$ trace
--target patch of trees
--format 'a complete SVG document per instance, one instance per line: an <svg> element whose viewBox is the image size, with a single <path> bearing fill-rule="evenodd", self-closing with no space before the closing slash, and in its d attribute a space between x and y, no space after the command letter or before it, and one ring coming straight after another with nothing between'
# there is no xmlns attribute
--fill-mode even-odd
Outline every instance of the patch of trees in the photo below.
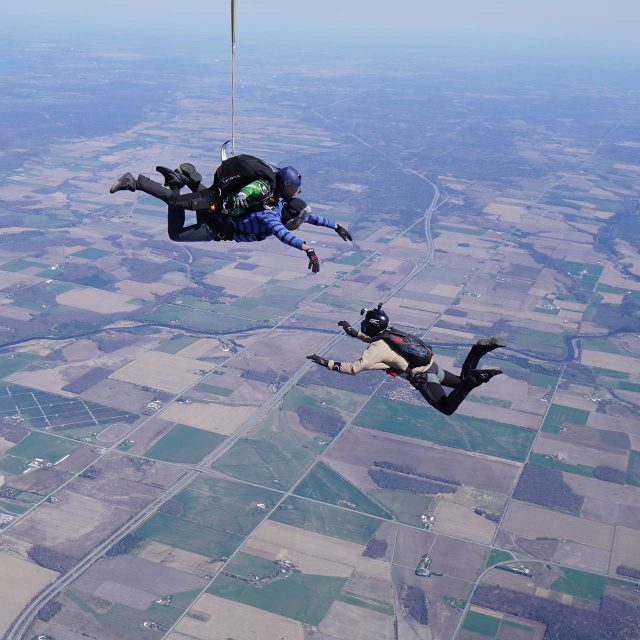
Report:
<svg viewBox="0 0 640 640"><path fill-rule="evenodd" d="M596 307L596 312L591 322L607 328L610 334L628 332L636 332L640 331L640 301L636 298L625 294L620 305L601 303Z"/></svg>
<svg viewBox="0 0 640 640"><path fill-rule="evenodd" d="M344 419L338 411L330 407L301 406L297 410L297 414L303 427L308 430L313 432L320 433L333 437L337 435L346 424Z"/></svg>
<svg viewBox="0 0 640 640"><path fill-rule="evenodd" d="M48 622L62 609L62 605L60 602L53 600L47 602L44 606L40 608L37 614L37 619L44 622Z"/></svg>
<svg viewBox="0 0 640 640"><path fill-rule="evenodd" d="M240 376L242 378L258 381L267 384L274 384L277 380L280 374L273 370L262 371L254 370L249 369L242 372Z"/></svg>
<svg viewBox="0 0 640 640"><path fill-rule="evenodd" d="M615 241L622 238L637 249L640 249L640 228L638 225L638 216L637 201L631 200L624 203L623 209L607 219L607 223L599 227L598 232L595 237L595 249L600 252L604 252L613 257L620 257Z"/></svg>
<svg viewBox="0 0 640 640"><path fill-rule="evenodd" d="M132 345L139 341L139 336L128 333L114 332L113 333L109 332L98 335L94 340L99 349L104 353L110 353L115 351ZM137 331L138 335L144 334L144 328L139 328Z"/></svg>
<svg viewBox="0 0 640 640"><path fill-rule="evenodd" d="M615 468L604 465L598 465L594 470L594 477L604 481L624 485L626 481L626 472Z"/></svg>
<svg viewBox="0 0 640 640"><path fill-rule="evenodd" d="M29 430L25 429L21 427L4 422L0 421L0 436L12 443L18 443L23 439L29 434Z"/></svg>
<svg viewBox="0 0 640 640"><path fill-rule="evenodd" d="M103 270L91 263L79 264L67 263L63 270L52 271L50 276L54 279L77 284L109 290L112 290L115 279L111 274Z"/></svg>
<svg viewBox="0 0 640 640"><path fill-rule="evenodd" d="M572 384L577 384L594 385L596 382L596 372L590 367L576 363L570 363L566 366L564 375L565 379L570 380Z"/></svg>
<svg viewBox="0 0 640 640"><path fill-rule="evenodd" d="M146 538L135 534L131 533L126 535L107 550L105 555L108 557L113 557L128 554L140 546Z"/></svg>
<svg viewBox="0 0 640 640"><path fill-rule="evenodd" d="M558 469L527 462L512 497L517 499L555 509L559 509L576 514L580 511L584 498L573 492L571 488L563 479L562 472Z"/></svg>
<svg viewBox="0 0 640 640"><path fill-rule="evenodd" d="M369 468L368 474L378 487L386 489L399 490L404 490L413 493L426 495L430 494L449 493L455 492L456 488L446 484L414 476L397 473L378 468Z"/></svg>
<svg viewBox="0 0 640 640"><path fill-rule="evenodd" d="M480 508L474 508L474 514L481 516L490 521L496 523L500 523L500 514L491 513L484 510Z"/></svg>
<svg viewBox="0 0 640 640"><path fill-rule="evenodd" d="M471 600L474 604L538 622L547 625L543 640L635 640L640 637L640 605L636 602L623 600L607 595L603 597L597 610L575 607L544 598L495 586L479 586Z"/></svg>
<svg viewBox="0 0 640 640"><path fill-rule="evenodd" d="M616 574L623 576L629 577L640 580L640 570L635 568L623 565L619 565L616 569Z"/></svg>
<svg viewBox="0 0 640 640"><path fill-rule="evenodd" d="M97 478L98 476L102 474L102 469L98 467L92 465L86 469L82 472L81 477L86 479L93 480Z"/></svg>
<svg viewBox="0 0 640 640"><path fill-rule="evenodd" d="M15 285L6 290L6 293L10 294L15 303L28 303L53 307L57 306L56 295L49 287L42 284L35 284L37 285L27 286Z"/></svg>
<svg viewBox="0 0 640 640"><path fill-rule="evenodd" d="M173 499L170 499L166 501L159 507L158 511L165 514L173 516L179 516L183 513L183 509L179 502Z"/></svg>
<svg viewBox="0 0 640 640"><path fill-rule="evenodd" d="M78 394L82 393L99 382L107 378L112 372L111 370L101 367L95 367L63 387L63 390L73 393Z"/></svg>
<svg viewBox="0 0 640 640"><path fill-rule="evenodd" d="M77 559L71 556L39 544L31 546L27 553L30 558L37 564L43 567L63 574L77 564Z"/></svg>
<svg viewBox="0 0 640 640"><path fill-rule="evenodd" d="M18 496L19 490L5 485L0 487L0 498L14 499Z"/></svg>
<svg viewBox="0 0 640 640"><path fill-rule="evenodd" d="M403 610L412 618L421 625L428 625L428 610L425 596L423 590L417 587L409 585L402 586L401 599Z"/></svg>
<svg viewBox="0 0 640 640"><path fill-rule="evenodd" d="M416 471L415 468L404 465L400 465L389 461L377 461L373 461L372 466L400 473L427 479L442 483L454 485L458 486L462 486L460 482L456 480L452 480L439 476Z"/></svg>
<svg viewBox="0 0 640 640"><path fill-rule="evenodd" d="M154 262L137 258L126 257L121 260L121 264L129 271L131 279L139 282L150 283L158 281L163 274L175 271L186 272L186 267L182 265L178 265L174 262L167 261L163 262Z"/></svg>
<svg viewBox="0 0 640 640"><path fill-rule="evenodd" d="M370 558L380 558L384 557L387 551L388 546L388 542L386 540L380 539L374 537L369 540L367 545L362 554L364 556Z"/></svg>

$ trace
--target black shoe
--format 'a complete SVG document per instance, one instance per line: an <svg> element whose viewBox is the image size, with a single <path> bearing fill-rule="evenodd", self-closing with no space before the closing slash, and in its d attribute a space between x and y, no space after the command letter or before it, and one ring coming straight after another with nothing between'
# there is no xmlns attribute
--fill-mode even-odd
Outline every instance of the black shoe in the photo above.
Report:
<svg viewBox="0 0 640 640"><path fill-rule="evenodd" d="M471 379L475 381L478 386L484 383L486 383L492 378L503 373L503 371L496 369L481 369L483 370L476 369L471 372Z"/></svg>
<svg viewBox="0 0 640 640"><path fill-rule="evenodd" d="M476 346L481 348L485 354L490 352L497 348L506 347L507 343L502 339L496 336L492 337L481 339L476 342Z"/></svg>
<svg viewBox="0 0 640 640"><path fill-rule="evenodd" d="M185 178L177 171L172 170L166 167L160 166L156 166L156 171L162 174L164 178L164 186L171 188L181 188L185 186L186 182Z"/></svg>
<svg viewBox="0 0 640 640"><path fill-rule="evenodd" d="M174 172L183 178L186 185L191 191L197 191L202 179L202 175L198 172L193 164L189 163L182 163Z"/></svg>
<svg viewBox="0 0 640 640"><path fill-rule="evenodd" d="M124 190L128 190L132 192L136 192L136 179L131 173L127 172L112 184L110 191L112 194L118 191Z"/></svg>

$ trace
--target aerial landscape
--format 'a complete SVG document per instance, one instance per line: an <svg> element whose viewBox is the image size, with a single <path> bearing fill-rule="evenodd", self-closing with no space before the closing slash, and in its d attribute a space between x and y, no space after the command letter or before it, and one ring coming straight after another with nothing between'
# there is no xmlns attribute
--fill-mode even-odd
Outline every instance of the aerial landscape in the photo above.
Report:
<svg viewBox="0 0 640 640"><path fill-rule="evenodd" d="M154 166L192 162L210 185L229 131L229 58L221 49L174 52L168 68L165 50L145 40L119 44L12 35L0 42L2 148L0 160L0 637L8 640L161 640L632 640L640 638L640 78L637 63L485 57L366 50L345 58L339 51L300 51L300 62L283 83L257 46L244 49L238 71L237 147L280 166L292 164L303 173L303 196L315 212L348 225L353 244L324 228L306 225L294 232L314 248L322 265L318 275L308 270L304 254L271 238L261 242L176 243L167 238L167 205L141 192L109 194L111 182L126 171L159 179ZM355 361L364 347L341 331L337 321L360 322L360 309L382 302L394 326L424 337L445 369L458 371L470 344L483 337L500 335L508 345L485 358L505 374L474 391L451 417L437 412L405 381L373 370L349 377L312 365L306 354Z"/></svg>

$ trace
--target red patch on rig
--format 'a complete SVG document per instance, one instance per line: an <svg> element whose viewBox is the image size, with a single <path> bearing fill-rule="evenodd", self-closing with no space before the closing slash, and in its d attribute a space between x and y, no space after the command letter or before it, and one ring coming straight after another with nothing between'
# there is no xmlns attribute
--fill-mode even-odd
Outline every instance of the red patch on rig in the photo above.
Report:
<svg viewBox="0 0 640 640"><path fill-rule="evenodd" d="M399 344L402 344L403 342L402 338L401 338L398 336L392 334L390 337L392 341L393 341Z"/></svg>

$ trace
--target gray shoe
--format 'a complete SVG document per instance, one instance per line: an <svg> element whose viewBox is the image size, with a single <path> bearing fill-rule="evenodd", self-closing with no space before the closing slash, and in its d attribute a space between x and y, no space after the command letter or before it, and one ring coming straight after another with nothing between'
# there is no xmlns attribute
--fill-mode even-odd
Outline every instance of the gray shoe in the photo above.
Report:
<svg viewBox="0 0 640 640"><path fill-rule="evenodd" d="M485 338L481 339L476 342L476 346L481 347L484 353L488 353L492 351L497 348L506 347L507 345L506 341L498 337L494 336L494 337Z"/></svg>
<svg viewBox="0 0 640 640"><path fill-rule="evenodd" d="M136 192L136 179L131 173L127 172L112 184L110 191L112 194L118 191L127 190L132 192Z"/></svg>
<svg viewBox="0 0 640 640"><path fill-rule="evenodd" d="M189 163L183 163L174 171L183 178L187 187L193 191L197 190L202 180L202 175L198 172L193 164Z"/></svg>

